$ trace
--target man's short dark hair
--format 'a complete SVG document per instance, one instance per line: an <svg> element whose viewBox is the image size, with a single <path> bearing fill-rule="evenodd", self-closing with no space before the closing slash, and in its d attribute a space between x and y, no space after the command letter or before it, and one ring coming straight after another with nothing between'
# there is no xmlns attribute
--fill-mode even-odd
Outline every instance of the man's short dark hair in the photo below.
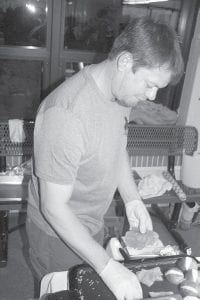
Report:
<svg viewBox="0 0 200 300"><path fill-rule="evenodd" d="M134 19L128 24L122 32L115 40L108 57L111 61L112 60L117 57L121 52L126 51L132 54L134 62L134 67L133 71L135 71L140 67L148 67L146 68L159 67L167 64L168 69L172 72L171 84L176 84L182 76L184 68L183 58L182 57L179 40L175 30L166 24L154 20L150 18L143 17Z"/></svg>

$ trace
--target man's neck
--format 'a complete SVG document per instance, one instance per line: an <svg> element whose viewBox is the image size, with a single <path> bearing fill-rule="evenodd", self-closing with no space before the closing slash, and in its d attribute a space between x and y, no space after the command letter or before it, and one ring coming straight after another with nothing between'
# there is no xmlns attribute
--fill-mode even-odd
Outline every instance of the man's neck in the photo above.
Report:
<svg viewBox="0 0 200 300"><path fill-rule="evenodd" d="M91 75L95 81L98 87L102 93L108 100L112 101L114 100L114 96L112 95L111 88L111 84L113 68L112 62L108 61L110 60L106 60L98 64L92 66L91 71Z"/></svg>

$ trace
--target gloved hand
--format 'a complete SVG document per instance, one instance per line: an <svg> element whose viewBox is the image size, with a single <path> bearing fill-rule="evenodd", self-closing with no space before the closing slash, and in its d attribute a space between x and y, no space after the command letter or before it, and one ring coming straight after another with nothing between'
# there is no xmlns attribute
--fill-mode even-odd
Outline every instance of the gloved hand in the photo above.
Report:
<svg viewBox="0 0 200 300"><path fill-rule="evenodd" d="M115 296L117 300L125 300L142 299L143 297L142 289L137 277L134 273L133 273L127 268L120 263L116 261L111 258L101 273L99 274L102 279Z"/></svg>
<svg viewBox="0 0 200 300"><path fill-rule="evenodd" d="M129 222L130 228L131 229L134 227L140 228L139 229L141 233L145 233L147 229L148 230L153 230L153 228L152 221L147 209L142 200L134 200L125 204L126 212L127 217Z"/></svg>

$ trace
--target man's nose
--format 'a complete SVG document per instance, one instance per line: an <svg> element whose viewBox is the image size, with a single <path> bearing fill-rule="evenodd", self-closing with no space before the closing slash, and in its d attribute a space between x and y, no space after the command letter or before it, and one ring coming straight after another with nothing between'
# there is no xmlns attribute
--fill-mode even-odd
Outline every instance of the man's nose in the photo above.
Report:
<svg viewBox="0 0 200 300"><path fill-rule="evenodd" d="M157 87L153 87L149 89L146 94L148 99L153 101L154 100L155 100L157 94L158 88Z"/></svg>

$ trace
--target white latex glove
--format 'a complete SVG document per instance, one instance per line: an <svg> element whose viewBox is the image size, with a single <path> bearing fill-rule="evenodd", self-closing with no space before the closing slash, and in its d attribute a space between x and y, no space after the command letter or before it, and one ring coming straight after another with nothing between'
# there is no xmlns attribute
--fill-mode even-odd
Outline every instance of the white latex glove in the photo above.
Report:
<svg viewBox="0 0 200 300"><path fill-rule="evenodd" d="M139 229L141 233L145 233L148 230L153 230L153 227L151 218L146 207L142 201L140 200L134 200L125 204L126 212L127 217L129 222L130 228L131 229L135 227L139 228Z"/></svg>
<svg viewBox="0 0 200 300"><path fill-rule="evenodd" d="M116 261L111 258L104 269L103 270L100 274L100 276L105 283L115 296L117 300L127 300L142 299L143 297L142 289L137 277L134 273L133 273L127 268L120 263Z"/></svg>

